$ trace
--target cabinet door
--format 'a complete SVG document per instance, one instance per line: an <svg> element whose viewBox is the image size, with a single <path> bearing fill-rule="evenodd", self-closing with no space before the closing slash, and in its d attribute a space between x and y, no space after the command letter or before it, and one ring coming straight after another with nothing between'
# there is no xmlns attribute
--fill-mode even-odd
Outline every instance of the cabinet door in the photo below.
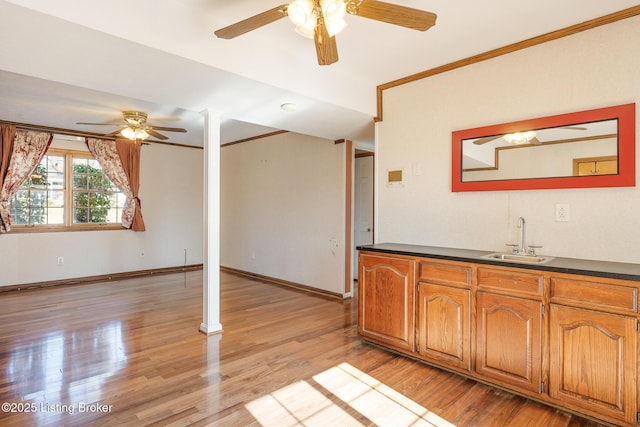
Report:
<svg viewBox="0 0 640 427"><path fill-rule="evenodd" d="M415 261L408 259L362 254L360 259L358 293L359 303L359 331L362 336L373 340L402 350L415 351Z"/></svg>
<svg viewBox="0 0 640 427"><path fill-rule="evenodd" d="M466 370L470 370L470 290L461 289L420 282L418 290L418 351L420 355Z"/></svg>
<svg viewBox="0 0 640 427"><path fill-rule="evenodd" d="M538 301L511 297L481 292L477 292L477 331L476 344L477 348L476 363L476 372L495 380L497 384L504 383L537 393L541 392L541 361L542 343L541 339L542 323L542 303Z"/></svg>
<svg viewBox="0 0 640 427"><path fill-rule="evenodd" d="M575 408L580 408L595 415L604 415L635 424L637 407L635 378L636 374L636 318L551 304L550 317L550 352L549 393L551 397L559 400Z"/></svg>

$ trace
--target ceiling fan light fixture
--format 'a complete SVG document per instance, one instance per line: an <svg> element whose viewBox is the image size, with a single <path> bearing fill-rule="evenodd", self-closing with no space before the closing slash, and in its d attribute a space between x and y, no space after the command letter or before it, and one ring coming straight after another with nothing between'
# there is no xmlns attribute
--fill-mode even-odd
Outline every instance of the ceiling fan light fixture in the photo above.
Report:
<svg viewBox="0 0 640 427"><path fill-rule="evenodd" d="M288 5L287 10L287 14L290 20L298 27L302 27L315 24L314 5L313 0L296 0Z"/></svg>
<svg viewBox="0 0 640 427"><path fill-rule="evenodd" d="M314 38L315 29L315 25L311 25L313 26L296 26L295 31L300 35L307 38L312 39Z"/></svg>
<svg viewBox="0 0 640 427"><path fill-rule="evenodd" d="M527 131L525 132L517 132L504 135L504 139L508 141L511 144L515 145L519 145L527 143L537 136L534 131Z"/></svg>
<svg viewBox="0 0 640 427"><path fill-rule="evenodd" d="M303 36L312 39L314 38L315 30L320 13L321 14L328 32L329 36L333 37L344 29L347 24L344 18L346 14L346 5L344 0L321 0L317 2L313 0L295 0L287 6L287 14L291 22L296 26L294 31Z"/></svg>
<svg viewBox="0 0 640 427"><path fill-rule="evenodd" d="M346 12L346 5L344 0L321 0L320 4L325 23L328 33L332 37L341 32L347 25L346 21L344 19Z"/></svg>
<svg viewBox="0 0 640 427"><path fill-rule="evenodd" d="M133 141L139 140L143 140L149 137L149 135L144 128L137 127L133 126L130 126L123 129L120 133L123 137Z"/></svg>
<svg viewBox="0 0 640 427"><path fill-rule="evenodd" d="M314 37L314 32L316 21L315 6L313 0L296 0L288 5L287 14L292 23L296 26L295 31L302 36L313 39Z"/></svg>

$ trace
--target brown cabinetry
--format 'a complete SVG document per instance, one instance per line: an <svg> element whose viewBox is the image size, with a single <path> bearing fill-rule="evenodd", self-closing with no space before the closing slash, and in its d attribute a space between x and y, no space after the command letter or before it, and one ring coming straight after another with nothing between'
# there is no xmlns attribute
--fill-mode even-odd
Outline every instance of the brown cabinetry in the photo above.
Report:
<svg viewBox="0 0 640 427"><path fill-rule="evenodd" d="M513 269L477 267L478 291L476 299L476 372L486 377L529 391L538 392L542 391L542 344L543 310L542 298L544 287L544 279L542 274Z"/></svg>
<svg viewBox="0 0 640 427"><path fill-rule="evenodd" d="M470 291L426 283L419 283L418 317L418 342L419 354L427 358L437 360L451 366L467 370L471 369L470 346Z"/></svg>
<svg viewBox="0 0 640 427"><path fill-rule="evenodd" d="M415 351L415 261L411 259L361 254L359 270L359 331L362 336L401 350Z"/></svg>
<svg viewBox="0 0 640 427"><path fill-rule="evenodd" d="M477 294L477 315L476 328L477 336L476 371L483 376L530 391L541 392L542 316L542 302L482 292Z"/></svg>
<svg viewBox="0 0 640 427"><path fill-rule="evenodd" d="M551 405L622 426L638 426L639 388L638 308L640 286L638 282L537 270L533 268L516 267L413 256L399 256L365 252L360 254L359 311L359 331L364 338L413 357Z"/></svg>
<svg viewBox="0 0 640 427"><path fill-rule="evenodd" d="M549 395L566 405L594 415L635 425L637 406L636 366L637 356L637 320L635 316L638 289L614 284L567 278L551 278L550 347Z"/></svg>

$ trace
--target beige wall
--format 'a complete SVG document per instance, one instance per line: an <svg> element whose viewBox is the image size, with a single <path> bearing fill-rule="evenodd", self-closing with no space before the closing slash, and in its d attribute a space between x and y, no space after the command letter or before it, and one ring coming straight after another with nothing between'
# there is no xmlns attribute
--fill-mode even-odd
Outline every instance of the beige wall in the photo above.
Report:
<svg viewBox="0 0 640 427"><path fill-rule="evenodd" d="M0 286L20 284L183 265L186 251L186 264L201 264L203 241L202 212L203 150L152 144L142 147L140 197L147 231L138 233L125 230L112 231L6 234L0 235ZM64 257L64 266L57 265L57 257ZM82 148L82 143L75 143L70 148Z"/></svg>
<svg viewBox="0 0 640 427"><path fill-rule="evenodd" d="M288 133L224 147L221 154L221 265L321 289L340 294L344 293L345 243L344 237L345 189L345 144L336 144L332 141L293 133Z"/></svg>
<svg viewBox="0 0 640 427"><path fill-rule="evenodd" d="M640 40L640 16L615 23L384 91L384 120L377 125L377 242L396 242L503 251L504 243L518 240L516 223L519 216L526 217L529 242L544 245L541 253L559 256L640 263L640 189L634 188L540 190L451 193L451 131L634 102L638 103L640 94L640 57L637 53ZM389 187L384 180L387 169L404 168L405 181L403 186ZM570 222L555 222L556 203L570 204Z"/></svg>

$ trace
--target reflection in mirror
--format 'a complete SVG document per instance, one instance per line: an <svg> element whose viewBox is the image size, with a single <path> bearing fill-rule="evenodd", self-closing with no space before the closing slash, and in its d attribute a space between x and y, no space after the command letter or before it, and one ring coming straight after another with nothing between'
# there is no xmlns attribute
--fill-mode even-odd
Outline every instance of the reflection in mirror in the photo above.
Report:
<svg viewBox="0 0 640 427"><path fill-rule="evenodd" d="M464 130L452 132L452 191L468 191L602 187L635 186L635 104L622 105Z"/></svg>
<svg viewBox="0 0 640 427"><path fill-rule="evenodd" d="M513 179L547 178L592 175L618 174L618 119L572 125L466 139L462 140L462 182Z"/></svg>

